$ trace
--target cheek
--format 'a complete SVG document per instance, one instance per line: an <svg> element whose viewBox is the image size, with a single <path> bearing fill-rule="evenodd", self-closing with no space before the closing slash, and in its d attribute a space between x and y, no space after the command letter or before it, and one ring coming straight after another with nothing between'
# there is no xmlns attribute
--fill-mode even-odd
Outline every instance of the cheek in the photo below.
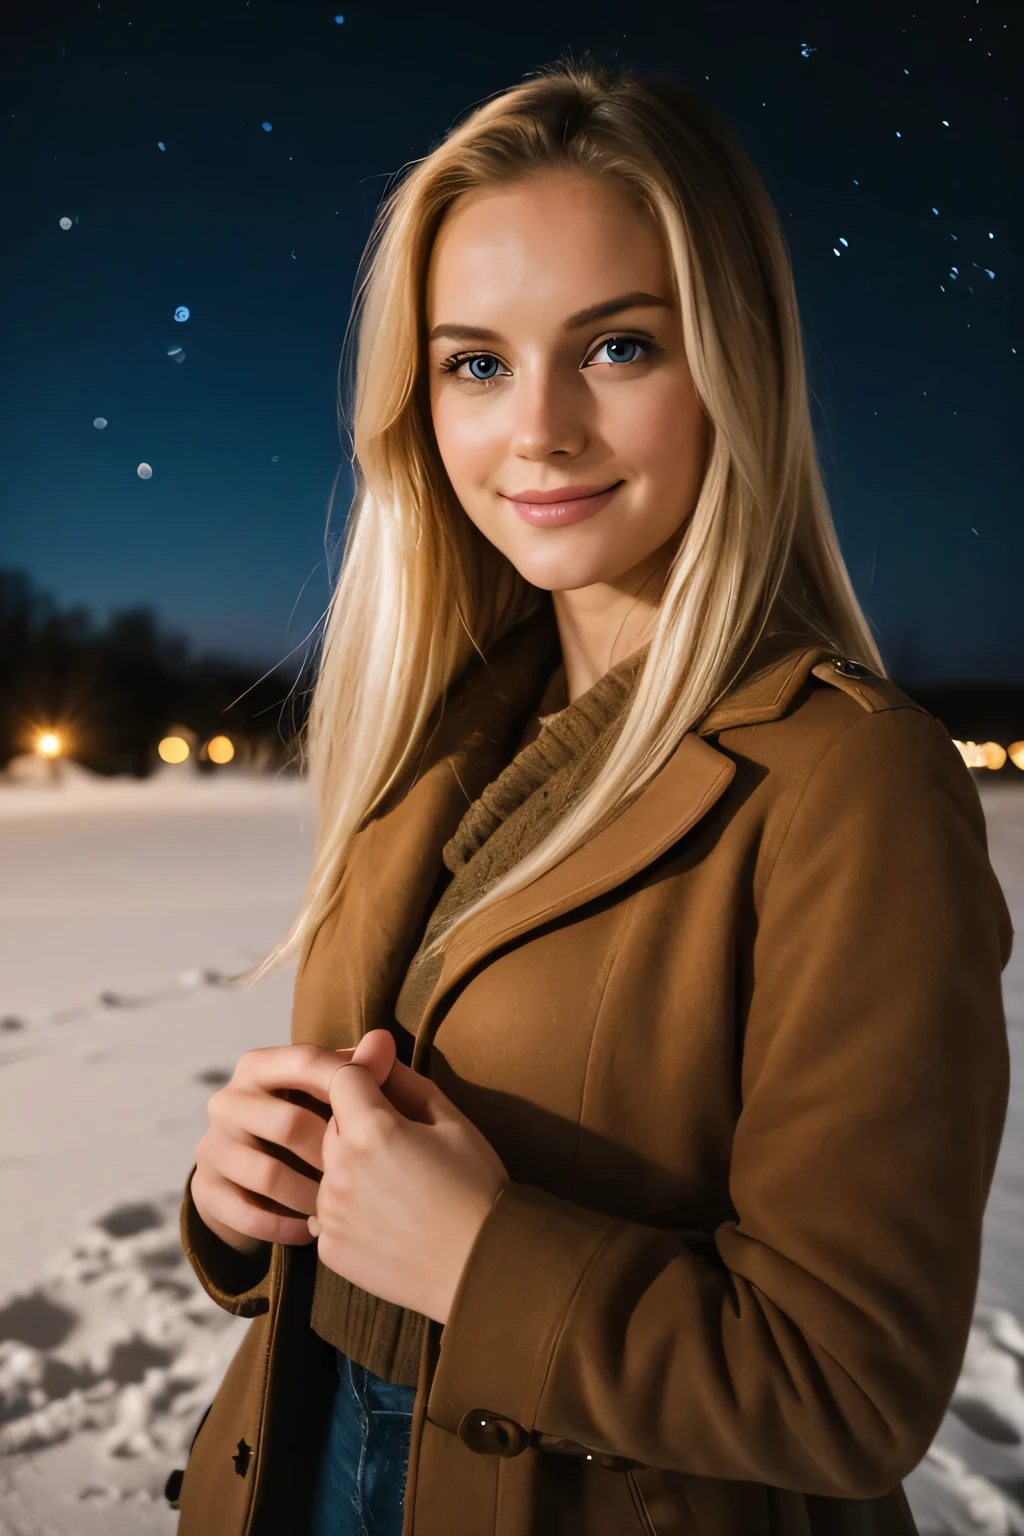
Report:
<svg viewBox="0 0 1024 1536"><path fill-rule="evenodd" d="M442 460L454 485L486 468L494 455L503 453L504 425L499 412L487 409L474 401L475 408L470 408L455 395L453 390L446 390L434 403L432 413L435 434Z"/></svg>
<svg viewBox="0 0 1024 1536"><path fill-rule="evenodd" d="M622 390L620 400L609 399L602 426L602 433L625 470L641 478L651 487L671 485L678 491L684 485L691 485L702 469L703 417L689 379L652 381L650 390Z"/></svg>

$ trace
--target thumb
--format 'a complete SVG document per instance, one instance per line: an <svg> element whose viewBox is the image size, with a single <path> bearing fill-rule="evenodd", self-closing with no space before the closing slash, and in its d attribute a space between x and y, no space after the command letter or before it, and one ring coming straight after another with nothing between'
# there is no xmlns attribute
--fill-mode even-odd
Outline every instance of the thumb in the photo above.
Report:
<svg viewBox="0 0 1024 1536"><path fill-rule="evenodd" d="M386 1028L378 1028L367 1032L361 1039L356 1047L349 1055L349 1064L361 1065L370 1072L378 1086L382 1086L394 1066L396 1058L396 1047L392 1034Z"/></svg>
<svg viewBox="0 0 1024 1536"><path fill-rule="evenodd" d="M400 1113L408 1119L433 1125L446 1114L460 1116L459 1112L439 1087L429 1078L396 1060L382 1089L384 1095Z"/></svg>

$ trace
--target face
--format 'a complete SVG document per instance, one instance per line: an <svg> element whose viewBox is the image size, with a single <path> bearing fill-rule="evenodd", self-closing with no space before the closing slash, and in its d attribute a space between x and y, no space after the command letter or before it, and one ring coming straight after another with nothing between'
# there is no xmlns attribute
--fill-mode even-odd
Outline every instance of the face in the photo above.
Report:
<svg viewBox="0 0 1024 1536"><path fill-rule="evenodd" d="M608 180L548 175L542 179L465 194L448 210L431 252L426 290L430 408L439 451L456 495L469 518L530 583L555 593L604 585L635 592L669 560L698 497L704 469L705 424L686 359L672 273L659 231L623 188Z"/></svg>

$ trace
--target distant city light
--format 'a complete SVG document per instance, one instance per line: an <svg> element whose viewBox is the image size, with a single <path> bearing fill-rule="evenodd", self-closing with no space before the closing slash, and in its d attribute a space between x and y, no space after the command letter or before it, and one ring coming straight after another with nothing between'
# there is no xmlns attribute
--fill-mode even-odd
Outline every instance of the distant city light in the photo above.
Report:
<svg viewBox="0 0 1024 1536"><path fill-rule="evenodd" d="M182 737L170 736L162 739L159 743L157 749L160 758L165 762L171 764L178 764L183 762L189 757L190 749L188 744Z"/></svg>
<svg viewBox="0 0 1024 1536"><path fill-rule="evenodd" d="M235 749L230 739L223 735L217 735L207 743L207 754L210 760L217 764L225 764L231 761L235 755Z"/></svg>
<svg viewBox="0 0 1024 1536"><path fill-rule="evenodd" d="M60 737L55 732L44 732L37 739L35 749L38 754L47 758L55 758L60 755L62 748Z"/></svg>
<svg viewBox="0 0 1024 1536"><path fill-rule="evenodd" d="M962 741L954 739L954 744L959 751L966 765L971 768L985 768L996 772L1003 767L1008 757L1019 767L1024 766L1024 742L1013 743L1009 750L994 742L976 743L972 741Z"/></svg>

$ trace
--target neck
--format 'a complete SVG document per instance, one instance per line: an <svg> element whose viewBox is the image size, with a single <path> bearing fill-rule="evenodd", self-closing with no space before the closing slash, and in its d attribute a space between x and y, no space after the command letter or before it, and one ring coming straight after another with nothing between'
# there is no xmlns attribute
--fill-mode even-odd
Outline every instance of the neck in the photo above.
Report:
<svg viewBox="0 0 1024 1536"><path fill-rule="evenodd" d="M569 704L586 692L612 667L646 642L653 631L671 557L675 545L660 549L614 583L599 583L571 590L552 592L552 598L562 651Z"/></svg>

